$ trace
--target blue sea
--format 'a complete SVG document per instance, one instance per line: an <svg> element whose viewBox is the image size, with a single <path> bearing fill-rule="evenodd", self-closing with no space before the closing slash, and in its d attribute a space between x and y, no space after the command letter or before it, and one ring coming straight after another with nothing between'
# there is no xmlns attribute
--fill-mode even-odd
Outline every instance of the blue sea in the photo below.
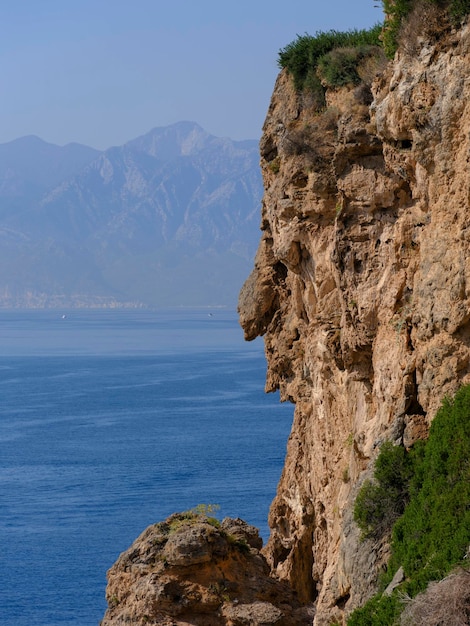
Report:
<svg viewBox="0 0 470 626"><path fill-rule="evenodd" d="M0 626L97 626L105 611L106 570L146 527L176 512L204 503L220 505L218 516L239 516L258 527L265 539L268 535L267 514L281 471L293 414L293 405L280 404L278 394L264 395L265 363L262 340L245 343L234 312L224 311L105 311L2 311L0 319Z"/></svg>

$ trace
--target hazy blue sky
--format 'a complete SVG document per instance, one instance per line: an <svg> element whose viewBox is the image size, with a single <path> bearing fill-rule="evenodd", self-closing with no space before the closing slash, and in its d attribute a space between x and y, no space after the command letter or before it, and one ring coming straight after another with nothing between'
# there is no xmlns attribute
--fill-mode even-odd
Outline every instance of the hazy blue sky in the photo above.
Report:
<svg viewBox="0 0 470 626"><path fill-rule="evenodd" d="M212 134L240 139L259 137L277 72L277 52L300 34L332 29L367 28L383 19L379 0L125 0L0 0L0 144L31 133L59 145L75 141L102 149L123 143L155 127L183 120L196 121Z"/></svg>

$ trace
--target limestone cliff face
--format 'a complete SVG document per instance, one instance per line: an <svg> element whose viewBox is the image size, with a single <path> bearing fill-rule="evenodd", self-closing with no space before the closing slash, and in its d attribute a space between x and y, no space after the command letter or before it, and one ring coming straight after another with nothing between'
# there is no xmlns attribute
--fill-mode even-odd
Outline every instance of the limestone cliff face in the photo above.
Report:
<svg viewBox="0 0 470 626"><path fill-rule="evenodd" d="M270 515L271 536L265 554L275 575L290 582L302 601L317 601L316 625L330 624L372 595L388 546L359 541L359 532L352 519L353 502L360 485L370 471L381 443L389 439L407 446L424 435L443 397L470 380L470 27L455 32L447 32L434 44L421 41L418 52L408 55L402 50L374 83L372 105L363 90L344 89L327 92L328 110L320 115L294 90L291 78L282 71L276 83L261 142L261 159L265 188L262 217L262 236L254 268L240 295L240 318L247 340L264 334L268 366L266 390L280 389L282 399L296 402L296 411L284 469Z"/></svg>

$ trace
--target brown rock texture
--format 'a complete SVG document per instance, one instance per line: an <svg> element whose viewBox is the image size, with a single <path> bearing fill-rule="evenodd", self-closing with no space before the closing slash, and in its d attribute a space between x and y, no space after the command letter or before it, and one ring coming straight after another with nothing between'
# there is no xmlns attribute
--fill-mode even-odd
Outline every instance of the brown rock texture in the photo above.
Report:
<svg viewBox="0 0 470 626"><path fill-rule="evenodd" d="M254 270L240 293L239 312L247 340L263 334L268 365L266 391L280 389L281 399L295 402L296 408L284 469L270 513L271 537L264 552L274 575L290 584L303 602L316 601L315 625L343 623L347 614L374 593L378 574L387 556L387 545L361 541L352 516L354 500L361 483L370 473L381 443L388 439L408 447L424 435L442 399L470 380L470 77L470 28L448 29L437 38L422 36L409 51L401 49L373 85L373 104L365 99L363 88L327 90L327 110L318 114L306 96L295 91L291 77L283 71L277 79L261 142L261 162L265 184L260 243Z"/></svg>
<svg viewBox="0 0 470 626"><path fill-rule="evenodd" d="M311 608L301 606L290 586L269 576L269 565L259 551L262 545L257 529L238 519L226 519L220 524L213 518L192 511L171 516L165 521L149 527L117 561L108 572L107 600L108 608L100 626L150 626L305 626L312 623L313 613Z"/></svg>

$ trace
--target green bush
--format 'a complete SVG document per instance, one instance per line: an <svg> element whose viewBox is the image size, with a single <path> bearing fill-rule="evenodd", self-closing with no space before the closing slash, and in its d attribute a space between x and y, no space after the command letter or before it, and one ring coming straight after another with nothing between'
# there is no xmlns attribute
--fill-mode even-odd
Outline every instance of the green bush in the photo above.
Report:
<svg viewBox="0 0 470 626"><path fill-rule="evenodd" d="M295 40L279 51L278 63L279 67L284 68L292 75L296 89L300 91L304 89L312 91L324 90L317 75L317 70L319 59L336 48L347 48L365 46L380 46L379 38L382 28L380 24L373 28L368 30L353 30L345 32L334 31L322 32L317 32L315 36L306 35L300 36Z"/></svg>
<svg viewBox="0 0 470 626"><path fill-rule="evenodd" d="M347 621L348 626L392 626L397 623L402 610L402 606L395 594L388 596L375 596L362 607L352 612Z"/></svg>
<svg viewBox="0 0 470 626"><path fill-rule="evenodd" d="M386 486L404 501L409 499L403 513L395 523L392 530L391 555L383 585L389 582L399 567L403 566L406 578L400 587L401 591L412 597L424 590L431 581L443 579L456 565L462 562L470 546L470 386L465 386L458 391L453 400L445 399L431 425L429 439L425 442L418 442L408 454L402 448L384 444L376 461L373 488L365 484L361 489L355 504L355 517L364 532L373 532L382 522L382 515L396 500L389 497ZM393 626L397 618L390 607L401 608L399 601L378 594L362 607L353 612L348 620L348 626Z"/></svg>
<svg viewBox="0 0 470 626"><path fill-rule="evenodd" d="M467 16L470 12L470 0L454 0L450 3L449 12L450 16L453 23L455 24L459 22Z"/></svg>
<svg viewBox="0 0 470 626"><path fill-rule="evenodd" d="M297 38L279 51L278 60L279 67L287 69L293 78L296 89L300 91L305 89L317 93L321 93L322 87L317 75L317 68L322 58L333 50L344 48L359 48L363 46L381 46L387 57L392 58L397 50L400 31L404 21L418 2L422 2L437 5L445 10L451 22L456 26L470 14L470 0L382 0L383 9L388 18L383 25L379 24L370 29L342 31L319 31L313 36L306 34ZM353 61L350 55L343 54L342 63L347 76L357 80L352 68ZM340 71L340 77L332 80L346 80ZM321 61L324 66L333 62L331 61ZM330 84L348 84L345 82ZM336 60L336 65L338 62L339 54Z"/></svg>
<svg viewBox="0 0 470 626"><path fill-rule="evenodd" d="M385 53L389 58L393 58L398 45L398 36L403 19L407 16L411 9L413 4L412 0L382 0L383 9L388 18L385 23L382 38Z"/></svg>
<svg viewBox="0 0 470 626"><path fill-rule="evenodd" d="M181 527L191 525L203 521L217 528L220 528L220 521L215 517L212 514L219 510L220 506L216 504L198 504L197 506L185 511L171 515L166 521L162 523L169 533L171 534L179 530Z"/></svg>
<svg viewBox="0 0 470 626"><path fill-rule="evenodd" d="M337 87L347 85L357 85L362 81L359 71L360 64L365 58L380 54L382 49L375 46L370 46L363 45L356 47L336 48L321 57L318 62L318 73L323 80L331 87Z"/></svg>
<svg viewBox="0 0 470 626"><path fill-rule="evenodd" d="M398 564L402 565L409 580L405 590L412 595L424 590L429 581L439 579L446 575L455 564L462 560L470 544L470 386L460 388L453 401L445 400L431 425L429 439L414 472L410 487L413 495L403 515L393 528L391 569L396 568Z"/></svg>
<svg viewBox="0 0 470 626"><path fill-rule="evenodd" d="M404 20L416 5L418 1L425 2L436 5L445 9L452 24L456 26L470 13L470 0L382 0L383 9L388 17L385 23L382 38L385 53L389 58L393 57L398 47L399 36L401 27Z"/></svg>
<svg viewBox="0 0 470 626"><path fill-rule="evenodd" d="M354 511L354 518L362 532L362 536L379 538L390 532L395 521L402 515L409 498L409 487L412 474L412 459L402 446L395 446L389 442L385 442L382 447L375 464L374 481L365 481L359 492L355 502Z"/></svg>

